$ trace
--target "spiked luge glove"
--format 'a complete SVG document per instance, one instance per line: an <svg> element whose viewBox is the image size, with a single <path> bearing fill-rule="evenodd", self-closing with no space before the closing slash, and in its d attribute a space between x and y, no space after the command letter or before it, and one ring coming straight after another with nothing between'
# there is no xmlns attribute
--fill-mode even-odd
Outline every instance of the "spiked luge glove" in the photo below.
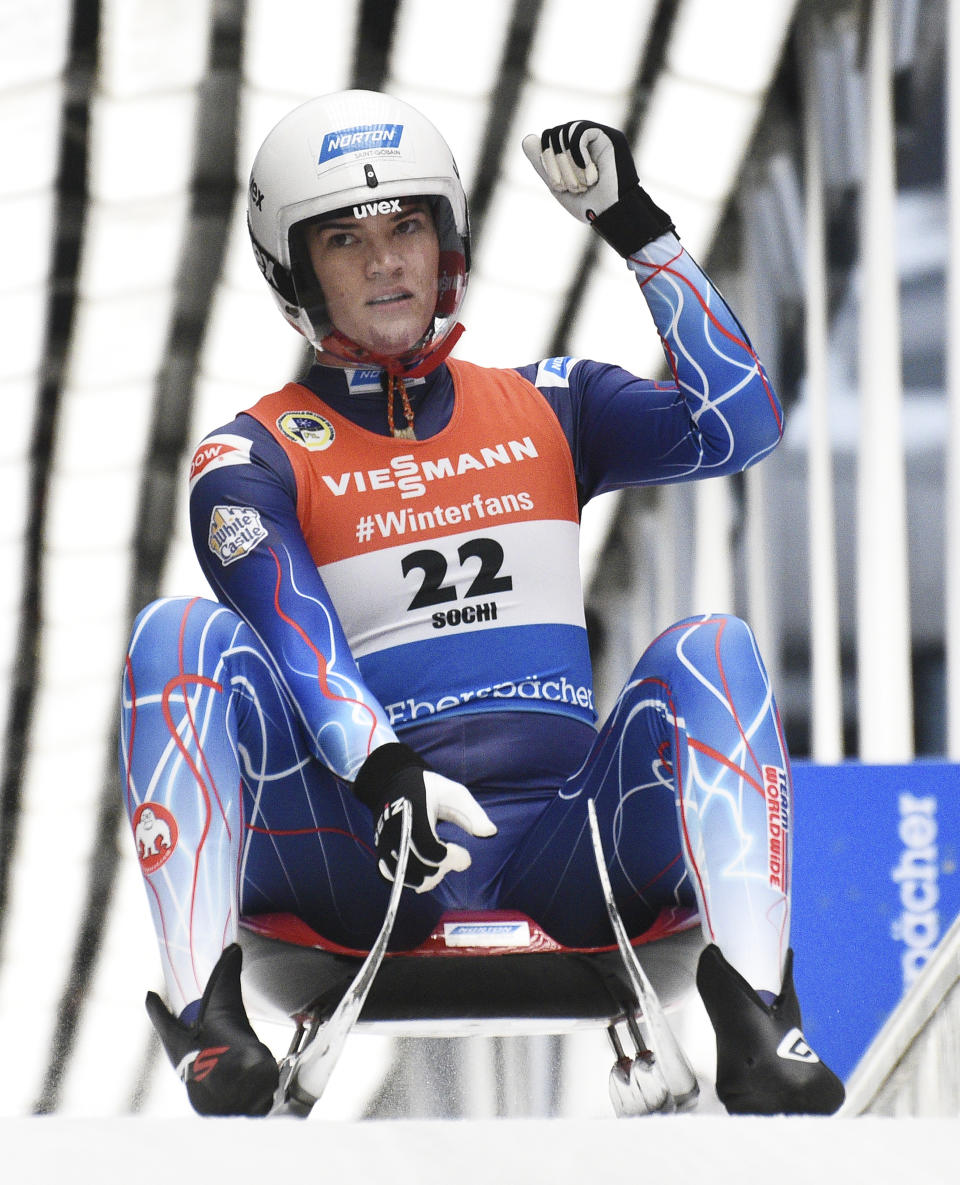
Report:
<svg viewBox="0 0 960 1185"><path fill-rule="evenodd" d="M496 828L477 801L466 787L428 769L425 762L405 744L392 743L376 748L365 761L353 784L355 796L370 809L374 819L376 849L381 873L389 882L394 879L400 841L402 817L400 806L405 798L412 807L412 844L404 884L421 894L435 888L449 871L465 871L471 864L469 852L459 844L442 842L437 836L436 825L439 820L451 822L475 837L489 837L496 833Z"/></svg>
<svg viewBox="0 0 960 1185"><path fill-rule="evenodd" d="M563 207L579 220L587 222L622 256L628 257L665 232L675 230L670 216L656 205L641 186L627 139L621 131L601 124L581 120L567 123L524 137L523 148L529 161Z"/></svg>

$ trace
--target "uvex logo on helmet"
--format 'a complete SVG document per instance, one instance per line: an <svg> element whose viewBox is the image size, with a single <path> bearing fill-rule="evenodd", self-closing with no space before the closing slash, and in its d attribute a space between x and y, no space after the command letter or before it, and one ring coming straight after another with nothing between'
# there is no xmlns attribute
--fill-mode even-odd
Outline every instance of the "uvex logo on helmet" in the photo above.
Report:
<svg viewBox="0 0 960 1185"><path fill-rule="evenodd" d="M404 128L403 124L380 123L372 125L358 126L338 130L325 135L318 160L318 164L350 153L380 149L398 149Z"/></svg>
<svg viewBox="0 0 960 1185"><path fill-rule="evenodd" d="M353 216L358 220L371 216L394 213L398 214L402 213L400 199L391 199L357 205L352 208Z"/></svg>

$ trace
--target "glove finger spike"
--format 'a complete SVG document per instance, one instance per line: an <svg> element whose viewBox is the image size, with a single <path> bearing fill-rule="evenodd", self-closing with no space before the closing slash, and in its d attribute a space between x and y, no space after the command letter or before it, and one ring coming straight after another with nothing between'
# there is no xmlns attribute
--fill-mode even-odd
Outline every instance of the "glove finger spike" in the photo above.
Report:
<svg viewBox="0 0 960 1185"><path fill-rule="evenodd" d="M542 155L542 163L551 189L558 192L563 191L565 184L562 172L562 156L559 156L549 147Z"/></svg>
<svg viewBox="0 0 960 1185"><path fill-rule="evenodd" d="M581 171L576 169L571 159L570 154L565 152L558 158L558 162L562 183L562 189L575 194L583 192L585 187Z"/></svg>
<svg viewBox="0 0 960 1185"><path fill-rule="evenodd" d="M418 894L430 891L440 883L449 871L461 872L469 868L472 862L469 852L464 848L455 844L449 844L446 856L433 875L427 876L415 890Z"/></svg>
<svg viewBox="0 0 960 1185"><path fill-rule="evenodd" d="M598 171L596 166L588 153L584 153L585 160L583 166L576 166L574 169L580 188L578 192L585 192L598 180Z"/></svg>
<svg viewBox="0 0 960 1185"><path fill-rule="evenodd" d="M448 845L447 854L442 865L445 871L464 871L471 866L472 859L468 850L460 845L452 843Z"/></svg>

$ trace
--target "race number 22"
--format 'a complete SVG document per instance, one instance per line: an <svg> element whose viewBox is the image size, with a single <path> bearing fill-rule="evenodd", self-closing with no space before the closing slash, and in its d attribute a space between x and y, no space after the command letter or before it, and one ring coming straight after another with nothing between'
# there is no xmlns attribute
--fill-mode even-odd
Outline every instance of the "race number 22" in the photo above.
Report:
<svg viewBox="0 0 960 1185"><path fill-rule="evenodd" d="M448 559L439 551L431 549L420 549L404 556L400 565L404 577L417 569L423 573L420 587L408 606L408 610L416 610L457 600L457 585L445 583L448 572ZM494 594L511 590L513 586L512 576L500 574L504 559L503 547L495 540L488 538L476 538L463 543L456 551L462 568L471 560L479 560L479 569L464 594L465 598L490 596Z"/></svg>

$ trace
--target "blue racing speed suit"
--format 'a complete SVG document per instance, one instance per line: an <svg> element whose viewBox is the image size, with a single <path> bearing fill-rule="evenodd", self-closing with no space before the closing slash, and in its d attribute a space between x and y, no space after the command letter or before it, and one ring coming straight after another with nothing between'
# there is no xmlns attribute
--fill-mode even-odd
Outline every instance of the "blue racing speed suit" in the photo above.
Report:
<svg viewBox="0 0 960 1185"><path fill-rule="evenodd" d="M499 828L493 839L457 835L474 863L423 895L405 894L394 935L396 946L415 945L450 908L522 910L567 946L608 945L610 934L587 830L586 799L594 798L617 903L631 932L642 933L666 910L698 912L704 932L755 987L777 992L788 940L792 793L789 762L771 688L750 629L735 616L708 614L672 624L645 650L607 720L597 726L578 564L578 510L601 491L732 474L774 449L782 433L781 407L745 333L710 281L669 232L629 259L662 341L673 380L659 383L589 359L553 358L503 371L451 359L408 387L416 439L389 436L380 372L316 367L204 438L192 459L190 509L195 551L217 600L170 598L146 606L134 625L123 683L121 765L125 797L174 1007L195 999L242 915L292 911L332 942L365 949L378 930L389 888L377 872L371 815L352 795L351 780L374 747L402 739L440 773L467 785Z"/></svg>

